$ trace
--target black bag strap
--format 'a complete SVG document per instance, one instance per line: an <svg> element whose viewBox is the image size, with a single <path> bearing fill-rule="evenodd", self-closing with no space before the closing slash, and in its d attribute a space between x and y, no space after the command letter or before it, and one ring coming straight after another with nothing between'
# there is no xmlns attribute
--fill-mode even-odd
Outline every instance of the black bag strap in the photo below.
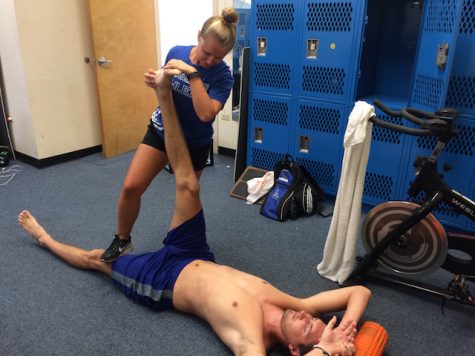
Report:
<svg viewBox="0 0 475 356"><path fill-rule="evenodd" d="M282 169L287 169L293 171L293 167L296 163L293 158L289 153L286 153L283 159L276 162L274 169L274 183L278 178Z"/></svg>

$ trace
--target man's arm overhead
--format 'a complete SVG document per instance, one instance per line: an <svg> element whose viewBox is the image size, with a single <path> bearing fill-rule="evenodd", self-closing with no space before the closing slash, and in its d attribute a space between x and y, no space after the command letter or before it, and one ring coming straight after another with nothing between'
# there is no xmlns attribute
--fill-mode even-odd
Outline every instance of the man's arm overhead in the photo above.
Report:
<svg viewBox="0 0 475 356"><path fill-rule="evenodd" d="M365 287L361 286L352 286L333 290L322 292L306 299L305 302L307 312L315 316L321 315L321 314L344 310L345 312L341 324L347 321L358 322L365 310L371 296L371 291Z"/></svg>

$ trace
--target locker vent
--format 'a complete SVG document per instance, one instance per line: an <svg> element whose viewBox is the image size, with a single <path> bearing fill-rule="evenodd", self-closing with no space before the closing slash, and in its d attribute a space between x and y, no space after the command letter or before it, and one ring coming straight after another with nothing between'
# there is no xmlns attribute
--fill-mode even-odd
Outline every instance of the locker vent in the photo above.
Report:
<svg viewBox="0 0 475 356"><path fill-rule="evenodd" d="M459 32L462 34L471 34L474 32L475 28L475 0L465 0L464 2L462 15Z"/></svg>
<svg viewBox="0 0 475 356"><path fill-rule="evenodd" d="M458 1L454 0L429 0L426 4L427 8L427 12L426 19L424 26L424 32L450 33L454 32L454 25L456 18L456 9Z"/></svg>
<svg viewBox="0 0 475 356"><path fill-rule="evenodd" d="M324 185L330 187L334 187L335 171L334 167L332 164L299 158L295 159L300 165L304 166L314 179L319 185Z"/></svg>
<svg viewBox="0 0 475 356"><path fill-rule="evenodd" d="M390 176L386 176L369 172L367 172L365 178L364 193L363 191L364 196L379 198L383 200L390 200L391 194L393 187L393 180Z"/></svg>
<svg viewBox="0 0 475 356"><path fill-rule="evenodd" d="M373 140L387 143L396 144L400 145L402 133L395 131L383 128L373 124L372 137ZM401 118L398 118L387 115L381 115L381 114L377 117L383 120L389 122L399 125L403 125L403 122Z"/></svg>
<svg viewBox="0 0 475 356"><path fill-rule="evenodd" d="M288 118L289 108L287 103L283 102L277 102L272 100L268 100L254 99L254 116L255 120L274 124L288 126Z"/></svg>
<svg viewBox="0 0 475 356"><path fill-rule="evenodd" d="M328 94L343 95L345 73L344 69L340 68L317 67L311 66L303 66L302 90L309 92L315 92Z"/></svg>
<svg viewBox="0 0 475 356"><path fill-rule="evenodd" d="M475 108L475 77L453 76L450 79L446 102L446 106L452 107Z"/></svg>
<svg viewBox="0 0 475 356"><path fill-rule="evenodd" d="M447 217L457 218L463 215L457 211L450 205L444 201L441 201L436 207L432 213L435 215L439 217ZM408 201L412 201L419 204L426 198L427 194L427 193L421 191L413 198L408 197L410 196L406 196L406 200ZM411 180L410 184L411 186L413 182Z"/></svg>
<svg viewBox="0 0 475 356"><path fill-rule="evenodd" d="M278 64L255 63L255 74L254 79L257 86L273 87L274 88L290 89L290 82L291 72L290 65Z"/></svg>
<svg viewBox="0 0 475 356"><path fill-rule="evenodd" d="M306 23L308 31L329 32L351 32L351 27L353 8L351 2L332 2L328 3L308 3L307 21Z"/></svg>
<svg viewBox="0 0 475 356"><path fill-rule="evenodd" d="M413 95L413 101L426 107L431 108L435 110L439 105L439 99L442 95L441 96L443 85L442 80L432 77L424 75L418 75L416 79L415 84Z"/></svg>
<svg viewBox="0 0 475 356"><path fill-rule="evenodd" d="M294 4L279 3L281 4L257 4L256 25L258 30L288 31L294 31L295 11Z"/></svg>
<svg viewBox="0 0 475 356"><path fill-rule="evenodd" d="M335 134L339 134L339 129L341 118L341 114L340 110L336 109L318 107L306 105L300 105L299 122L299 126L303 129Z"/></svg>
<svg viewBox="0 0 475 356"><path fill-rule="evenodd" d="M445 148L444 151L445 152L456 155L469 156L474 156L475 138L475 126L461 125L454 125L460 130L457 137L453 138ZM435 146L437 142L436 138L432 136L427 136L423 137L418 137L417 140L418 148L429 150L432 150Z"/></svg>
<svg viewBox="0 0 475 356"><path fill-rule="evenodd" d="M284 159L284 154L276 152L264 150L260 149L252 148L251 159L251 165L255 167L273 171L275 167L276 161Z"/></svg>

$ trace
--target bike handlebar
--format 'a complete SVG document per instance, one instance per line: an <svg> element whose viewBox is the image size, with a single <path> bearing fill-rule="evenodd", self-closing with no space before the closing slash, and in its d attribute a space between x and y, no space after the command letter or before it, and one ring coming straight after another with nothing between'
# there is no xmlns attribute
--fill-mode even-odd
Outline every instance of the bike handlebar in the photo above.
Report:
<svg viewBox="0 0 475 356"><path fill-rule="evenodd" d="M374 104L384 112L388 115L395 117L402 117L422 127L426 125L426 121L415 116L414 114L422 116L431 120L435 120L439 121L444 125L446 123L439 119L433 114L414 109L409 108L398 111L393 110L389 108L385 105L378 99L374 99ZM388 129L404 133L415 136L431 136L435 134L431 130L423 128L418 129L416 128L412 128L388 122L377 117L373 116L370 120L377 125Z"/></svg>

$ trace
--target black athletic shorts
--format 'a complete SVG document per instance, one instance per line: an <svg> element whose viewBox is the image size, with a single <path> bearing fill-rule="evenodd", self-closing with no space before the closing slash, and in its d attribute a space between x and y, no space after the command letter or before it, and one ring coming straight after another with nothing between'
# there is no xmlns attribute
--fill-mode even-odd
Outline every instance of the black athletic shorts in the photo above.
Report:
<svg viewBox="0 0 475 356"><path fill-rule="evenodd" d="M194 170L197 171L204 169L209 157L210 148L210 144L202 146L188 147L190 155ZM157 133L155 128L151 122L148 126L147 131L141 143L148 145L166 153L166 150L164 140L161 139Z"/></svg>

